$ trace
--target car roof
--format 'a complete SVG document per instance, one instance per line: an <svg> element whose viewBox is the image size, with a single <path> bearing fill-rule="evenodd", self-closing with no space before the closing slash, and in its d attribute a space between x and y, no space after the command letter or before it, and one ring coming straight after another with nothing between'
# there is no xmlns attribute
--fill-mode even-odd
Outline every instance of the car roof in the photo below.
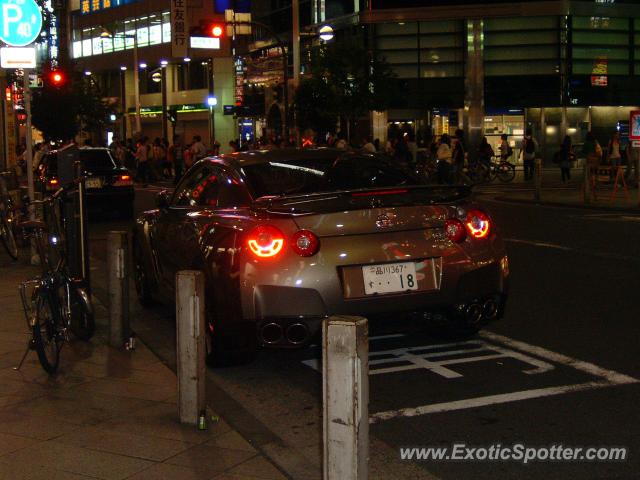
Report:
<svg viewBox="0 0 640 480"><path fill-rule="evenodd" d="M109 151L111 150L107 147L80 146L76 148L80 151ZM57 154L60 149L55 149L48 152L47 153L48 155Z"/></svg>
<svg viewBox="0 0 640 480"><path fill-rule="evenodd" d="M345 155L372 156L371 154L347 151L339 149L322 147L316 148L281 148L270 150L253 150L228 154L224 154L219 157L207 157L205 160L215 161L221 163L227 164L235 168L251 165L295 159L310 159L331 160Z"/></svg>

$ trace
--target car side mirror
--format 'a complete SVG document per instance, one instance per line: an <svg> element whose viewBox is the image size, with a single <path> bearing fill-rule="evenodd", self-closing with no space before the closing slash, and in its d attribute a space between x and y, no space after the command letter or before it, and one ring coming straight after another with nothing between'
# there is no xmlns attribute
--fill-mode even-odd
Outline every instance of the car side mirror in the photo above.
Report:
<svg viewBox="0 0 640 480"><path fill-rule="evenodd" d="M157 194L156 199L156 206L161 210L165 210L169 208L169 195L167 191L168 190L162 190Z"/></svg>

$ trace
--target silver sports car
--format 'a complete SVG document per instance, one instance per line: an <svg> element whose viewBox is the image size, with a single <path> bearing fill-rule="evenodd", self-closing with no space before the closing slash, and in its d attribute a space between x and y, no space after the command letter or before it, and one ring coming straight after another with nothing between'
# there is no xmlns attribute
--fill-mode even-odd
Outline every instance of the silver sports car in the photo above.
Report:
<svg viewBox="0 0 640 480"><path fill-rule="evenodd" d="M253 353L258 345L288 347L305 345L318 333L322 319L335 314L350 314L382 319L409 315L469 334L502 314L507 292L508 261L498 228L485 209L472 201L469 190L463 187L425 185L422 180L391 161L378 156L327 149L285 150L253 151L202 159L188 171L171 196L165 192L158 194L157 208L138 217L134 234L137 291L142 302L174 298L175 274L182 269L197 269L205 272L210 361L221 363L236 361Z"/></svg>

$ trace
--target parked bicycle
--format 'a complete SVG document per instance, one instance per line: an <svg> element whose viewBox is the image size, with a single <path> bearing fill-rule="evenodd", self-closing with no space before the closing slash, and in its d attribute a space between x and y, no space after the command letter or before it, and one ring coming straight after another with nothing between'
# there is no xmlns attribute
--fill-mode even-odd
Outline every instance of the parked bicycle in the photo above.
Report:
<svg viewBox="0 0 640 480"><path fill-rule="evenodd" d="M17 212L8 190L7 179L12 175L11 172L0 172L0 241L10 257L17 261L18 253L18 248L15 235L15 228L17 216Z"/></svg>
<svg viewBox="0 0 640 480"><path fill-rule="evenodd" d="M66 225L60 221L63 196L68 191L64 187L50 197L40 201L32 201L31 205L43 205L46 212L47 224L39 220L28 220L20 224L26 235L34 241L42 268L41 277L24 282L20 286L20 293L27 322L32 335L27 348L16 370L20 369L29 351L35 349L43 369L51 375L57 371L61 350L65 341L69 341L69 332L81 340L88 340L93 336L95 329L95 321L90 297L81 279L72 278L67 265L64 234ZM32 292L29 299L27 291Z"/></svg>

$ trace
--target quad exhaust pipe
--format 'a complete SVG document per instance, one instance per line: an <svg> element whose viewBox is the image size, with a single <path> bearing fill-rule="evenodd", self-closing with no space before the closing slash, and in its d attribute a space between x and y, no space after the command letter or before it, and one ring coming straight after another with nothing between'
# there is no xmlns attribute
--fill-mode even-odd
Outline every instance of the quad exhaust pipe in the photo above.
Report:
<svg viewBox="0 0 640 480"><path fill-rule="evenodd" d="M306 324L300 323L293 323L287 327L285 334L288 342L295 345L299 345L304 343L309 337L309 330Z"/></svg>
<svg viewBox="0 0 640 480"><path fill-rule="evenodd" d="M259 333L262 340L265 344L272 345L278 344L285 340L287 344L296 345L300 345L305 343L310 337L310 332L308 327L306 324L297 322L289 325L284 329L279 323L271 322L262 326Z"/></svg>
<svg viewBox="0 0 640 480"><path fill-rule="evenodd" d="M461 305L460 309L467 321L471 324L476 324L482 321L494 320L497 316L499 311L499 304L495 297L490 297L483 300L473 302L467 305Z"/></svg>
<svg viewBox="0 0 640 480"><path fill-rule="evenodd" d="M284 335L283 328L279 324L271 322L273 323L268 323L263 326L260 331L260 335L263 341L267 344L277 344L283 339Z"/></svg>

